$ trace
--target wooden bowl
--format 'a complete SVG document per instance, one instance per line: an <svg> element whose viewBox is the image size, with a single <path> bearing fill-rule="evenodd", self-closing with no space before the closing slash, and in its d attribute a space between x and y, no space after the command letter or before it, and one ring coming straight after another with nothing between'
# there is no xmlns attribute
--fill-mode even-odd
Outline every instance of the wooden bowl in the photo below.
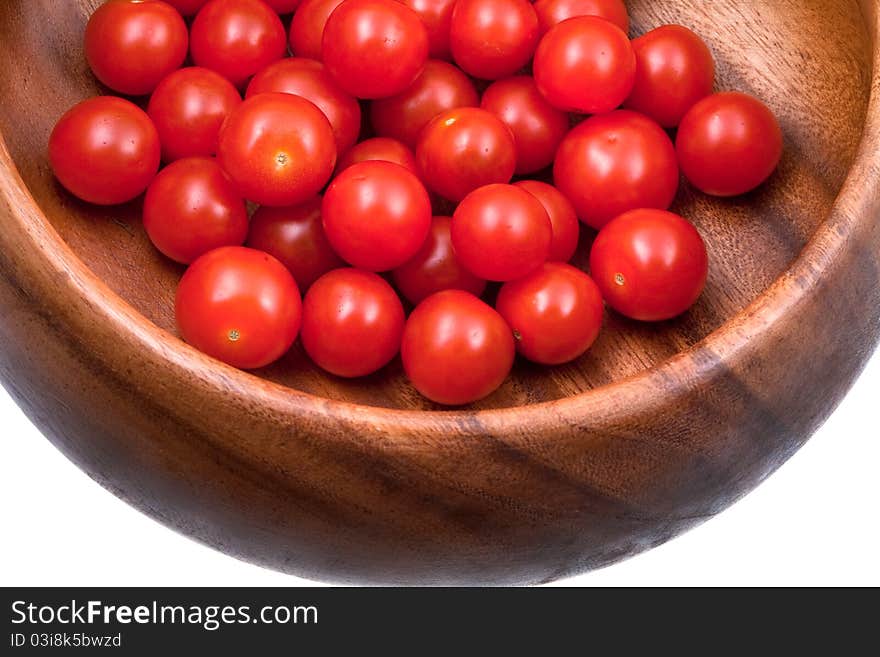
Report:
<svg viewBox="0 0 880 657"><path fill-rule="evenodd" d="M835 408L868 358L880 334L880 77L877 72L878 0L630 1L635 34L667 21L688 25L706 38L718 60L719 87L749 91L770 102L787 135L784 160L771 182L746 198L710 199L683 185L676 209L697 224L709 244L712 266L706 294L688 315L660 326L640 325L611 314L596 348L574 364L547 370L521 363L500 391L471 408L444 410L431 406L406 383L398 362L368 380L342 381L316 371L297 348L280 363L255 375L237 371L199 354L175 337L171 300L181 269L160 257L149 244L139 220L140 202L105 210L81 204L58 187L47 164L46 143L53 123L74 102L100 92L80 50L86 17L100 1L8 0L0 5L0 135L0 375L20 406L61 450L102 485L161 522L237 557L301 576L338 582L488 584L543 582L600 567L656 545L716 514L755 486L790 456Z"/></svg>

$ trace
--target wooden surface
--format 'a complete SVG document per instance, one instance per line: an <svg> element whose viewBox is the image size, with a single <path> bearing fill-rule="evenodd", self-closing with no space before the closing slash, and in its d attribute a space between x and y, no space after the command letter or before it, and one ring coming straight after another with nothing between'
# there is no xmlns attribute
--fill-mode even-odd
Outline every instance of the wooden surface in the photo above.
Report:
<svg viewBox="0 0 880 657"><path fill-rule="evenodd" d="M236 556L296 574L334 581L389 583L500 583L545 581L600 566L651 547L711 516L751 489L795 451L836 406L869 356L880 335L880 119L872 40L877 31L876 0L794 0L629 2L636 35L666 21L688 25L706 38L718 60L719 86L753 92L774 107L787 137L783 165L767 186L740 200L707 199L684 185L676 209L696 223L708 241L713 266L705 295L689 315L657 328L610 316L599 343L581 361L551 370L520 363L510 381L477 408L438 412L406 385L398 363L366 381L346 382L318 373L298 350L257 377L224 367L192 351L173 336L173 291L180 270L150 248L139 219L139 204L100 210L75 201L55 184L45 158L48 133L66 107L98 91L81 53L82 30L95 1L8 0L0 5L0 89L0 340L0 378L33 420L59 448L104 486L161 521Z"/></svg>

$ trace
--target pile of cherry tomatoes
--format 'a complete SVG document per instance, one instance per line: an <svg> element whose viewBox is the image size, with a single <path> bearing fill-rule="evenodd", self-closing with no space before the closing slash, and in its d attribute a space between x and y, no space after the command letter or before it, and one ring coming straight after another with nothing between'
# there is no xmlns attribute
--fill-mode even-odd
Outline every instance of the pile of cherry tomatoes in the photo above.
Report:
<svg viewBox="0 0 880 657"><path fill-rule="evenodd" d="M640 322L665 320L684 313L699 297L707 280L708 258L702 238L690 222L667 211L677 194L681 172L699 191L716 196L742 195L763 183L778 165L783 133L769 108L748 94L713 92L715 69L709 47L688 28L667 24L630 41L627 10L621 0L332 0L109 0L92 14L85 33L85 57L98 80L118 95L87 99L62 116L49 139L50 162L58 179L76 197L102 206L129 202L144 193L143 225L159 252L188 267L176 293L176 317L181 337L204 352L242 369L262 368L283 356L298 338L316 365L339 377L360 377L379 370L399 354L414 388L436 403L455 405L475 401L495 391L509 373L516 354L550 366L577 358L593 345L602 325L605 304ZM590 254L590 275L568 264L577 249L581 224L599 231Z"/></svg>

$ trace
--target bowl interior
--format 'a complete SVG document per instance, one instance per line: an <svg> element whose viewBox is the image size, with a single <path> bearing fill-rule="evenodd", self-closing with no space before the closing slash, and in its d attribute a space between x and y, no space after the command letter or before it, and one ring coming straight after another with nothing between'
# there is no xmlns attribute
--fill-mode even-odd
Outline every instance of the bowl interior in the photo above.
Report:
<svg viewBox="0 0 880 657"><path fill-rule="evenodd" d="M719 89L747 90L770 104L781 121L786 138L783 162L770 182L748 196L730 200L707 198L683 182L673 210L692 220L707 240L712 264L707 289L695 307L681 318L659 325L642 325L609 312L603 333L593 348L577 362L548 369L519 361L505 385L474 408L501 408L559 399L636 374L695 344L743 309L782 274L824 220L844 180L861 135L869 94L871 46L857 0L717 0L707 3L695 0L629 1L634 36L666 22L688 25L705 39L716 57ZM58 116L79 100L104 92L89 73L81 48L84 24L99 0L8 0L0 5L0 78L4 92L0 107L0 130L19 171L47 218L79 257L120 296L158 326L174 334L173 293L183 269L164 258L151 247L140 222L141 201L103 210L72 199L54 180L45 155L48 136ZM298 343L283 360L255 374L317 396L391 408L434 408L405 381L399 359L369 379L346 381L323 373L310 363ZM584 265L594 233L585 228L576 264Z"/></svg>

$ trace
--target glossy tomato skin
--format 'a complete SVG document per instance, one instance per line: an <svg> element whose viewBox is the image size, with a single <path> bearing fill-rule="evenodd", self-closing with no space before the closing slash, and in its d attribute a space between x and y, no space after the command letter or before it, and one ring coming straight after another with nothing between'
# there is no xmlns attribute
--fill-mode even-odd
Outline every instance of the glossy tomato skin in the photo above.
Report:
<svg viewBox="0 0 880 657"><path fill-rule="evenodd" d="M270 255L251 249L233 246L220 248L203 255L191 265L182 278L176 294L175 311L179 331L185 341L204 353L241 369L256 369L269 365L287 352L297 337L302 319L302 301L294 279L283 265Z"/></svg>
<svg viewBox="0 0 880 657"><path fill-rule="evenodd" d="M143 224L152 242L160 252L179 263L189 264L208 251L225 246L239 246L243 244L248 232L248 216L245 202L218 164L211 158L185 158L175 162L161 171L148 188L144 201Z"/></svg>
<svg viewBox="0 0 880 657"><path fill-rule="evenodd" d="M426 28L429 42L429 57L445 60L451 59L450 40L450 33L452 13L457 0L398 0L416 13Z"/></svg>
<svg viewBox="0 0 880 657"><path fill-rule="evenodd" d="M191 29L191 54L196 65L211 69L222 75L238 88L242 88L249 78L273 62L282 59L287 53L287 41L284 27L278 15L261 0L211 0L198 12Z"/></svg>
<svg viewBox="0 0 880 657"><path fill-rule="evenodd" d="M577 126L566 136L558 151L554 169L554 178L557 187L573 204L580 219L597 230L621 213L638 208L667 209L673 201L679 185L679 174L674 146L665 131L651 119L631 111L621 110L588 119Z"/></svg>
<svg viewBox="0 0 880 657"><path fill-rule="evenodd" d="M685 312L695 303L704 288L708 272L708 256L704 242L694 226L678 215L661 210L639 209L619 216L601 230L593 245L590 258L591 273L607 303L623 315L641 321L660 321L673 318Z"/></svg>
<svg viewBox="0 0 880 657"><path fill-rule="evenodd" d="M135 2L128 0L110 0L98 8L90 18L85 31L85 56L94 74L106 86L119 93L135 96L150 94L162 79L182 65L186 57L188 45L188 32L181 15L171 6L158 0Z"/></svg>
<svg viewBox="0 0 880 657"><path fill-rule="evenodd" d="M457 0L452 15L450 30L450 46L453 57L457 65L468 74L481 79L494 80L512 75L526 66L534 53L539 39L537 14L528 0Z"/></svg>
<svg viewBox="0 0 880 657"><path fill-rule="evenodd" d="M344 90L360 98L372 99L392 96L402 92L415 81L423 69L428 55L428 39L425 27L412 10L394 0L347 0L330 15L325 27L322 42L322 59L330 72Z"/></svg>
<svg viewBox="0 0 880 657"><path fill-rule="evenodd" d="M623 0L539 0L533 4L538 17L540 32L542 36L553 26L569 18L581 16L598 16L613 23L625 33L629 32L629 19L627 10Z"/></svg>
<svg viewBox="0 0 880 657"><path fill-rule="evenodd" d="M372 125L378 135L394 138L414 149L422 130L432 119L442 112L462 107L475 107L479 105L479 97L473 82L459 69L449 63L437 60L428 60L421 74L412 85L398 95L373 101L370 114Z"/></svg>
<svg viewBox="0 0 880 657"><path fill-rule="evenodd" d="M416 305L429 296L437 292L449 289L464 290L478 297L485 291L486 281L479 278L462 266L455 254L451 239L451 217L435 216L432 221L431 231L419 251L408 261L393 271L392 277L396 286L407 300Z"/></svg>
<svg viewBox="0 0 880 657"><path fill-rule="evenodd" d="M708 194L724 197L740 195L753 190L766 181L777 167L783 152L783 134L777 119L767 106L752 96L737 92L726 92L710 96L695 104L681 122L676 139L676 148L682 171L694 186Z"/></svg>
<svg viewBox="0 0 880 657"><path fill-rule="evenodd" d="M451 231L455 252L460 262L476 276L492 281L508 281L527 275L541 266L548 258L552 241L552 226L545 208L536 197L519 187L503 184L494 184L482 187L472 192L462 201L454 212Z"/></svg>
<svg viewBox="0 0 880 657"><path fill-rule="evenodd" d="M57 123L49 139L49 158L52 169L59 182L71 193L82 200L98 205L114 205L129 201L142 194L158 172L160 161L160 148L159 137L153 124L145 112L129 101L117 97L104 96L86 100L73 107Z"/></svg>
<svg viewBox="0 0 880 657"><path fill-rule="evenodd" d="M431 226L431 203L427 192L417 177L404 167L390 162L376 160L357 163L347 168L335 178L326 191L322 206L323 225L328 238L335 251L345 260L356 267L375 272L392 270L412 258L425 241Z"/></svg>
<svg viewBox="0 0 880 657"><path fill-rule="evenodd" d="M514 184L532 195L542 204L550 219L552 230L552 240L547 260L553 262L568 262L573 256L579 243L580 225L575 210L571 203L561 192L551 185L540 181L526 180Z"/></svg>
<svg viewBox="0 0 880 657"><path fill-rule="evenodd" d="M414 387L424 396L435 403L447 405L462 405L475 402L494 392L503 382L511 370L515 355L514 340L510 329L502 317L492 308L470 293L458 290L447 290L435 294L422 301L411 314L405 326L401 350L404 369Z"/></svg>
<svg viewBox="0 0 880 657"><path fill-rule="evenodd" d="M666 128L676 127L689 109L700 100L711 94L714 83L714 61L711 53L703 40L689 29L678 25L666 25L655 29L636 39L632 43L637 62L637 69L634 87L624 106L647 115Z"/></svg>
<svg viewBox="0 0 880 657"><path fill-rule="evenodd" d="M298 96L281 93L263 93L249 98L228 117L220 132L218 151L218 160L246 198L262 205L277 207L297 204L309 199L319 192L330 178L336 163L335 138L327 118L313 103Z"/></svg>
<svg viewBox="0 0 880 657"><path fill-rule="evenodd" d="M516 146L516 175L526 175L540 171L552 163L559 145L569 130L569 117L566 113L553 107L540 93L531 76L516 76L495 82L485 90L481 103L482 108L493 113L511 129Z"/></svg>
<svg viewBox="0 0 880 657"><path fill-rule="evenodd" d="M594 16L582 16L569 19L552 27L541 40L536 51L533 66L533 74L539 90L550 103L561 110L590 114L606 113L620 106L632 91L636 73L636 60L629 38L613 23Z"/></svg>
<svg viewBox="0 0 880 657"><path fill-rule="evenodd" d="M577 359L592 346L600 333L604 311L604 303L599 289L588 275L575 267L562 263L546 263L542 268L523 278L506 283L501 288L496 303L497 310L513 330L517 351L530 361L547 365L557 365Z"/></svg>
<svg viewBox="0 0 880 657"><path fill-rule="evenodd" d="M513 175L516 165L516 148L513 136L508 127L492 113L479 108L458 108L440 114L430 121L421 132L416 149L416 157L421 175L427 186L442 197L452 201L459 201L474 189L493 183L507 183Z"/></svg>
<svg viewBox="0 0 880 657"><path fill-rule="evenodd" d="M147 111L159 134L163 160L169 162L188 157L207 157L216 155L220 129L225 119L242 101L240 94L230 82L212 70L198 67L190 67L176 71L160 82L150 99Z"/></svg>
<svg viewBox="0 0 880 657"><path fill-rule="evenodd" d="M316 196L304 203L294 206L275 208L262 206L253 214L246 243L249 247L269 253L285 265L294 277L301 291L306 291L319 277L332 270L344 266L343 262L331 247L323 228L321 217L322 197Z"/></svg>
<svg viewBox="0 0 880 657"><path fill-rule="evenodd" d="M351 378L372 374L388 364L399 352L405 319L405 315L401 302L391 286L375 273L345 267L329 272L316 281L309 290L304 301L302 343L308 355L321 368L337 376Z"/></svg>
<svg viewBox="0 0 880 657"><path fill-rule="evenodd" d="M209 0L164 0L177 10L183 17L190 17L195 15Z"/></svg>
<svg viewBox="0 0 880 657"><path fill-rule="evenodd" d="M287 58L274 63L255 75L248 87L246 97L251 97L260 93L273 92L289 93L300 96L312 102L325 114L333 129L338 153L342 153L356 144L361 128L361 110L358 100L343 90L326 70L321 62L300 58Z"/></svg>
<svg viewBox="0 0 880 657"><path fill-rule="evenodd" d="M291 23L289 39L291 50L296 57L322 60L322 39L327 20L332 12L341 4L343 0L303 0L301 4L295 13Z"/></svg>
<svg viewBox="0 0 880 657"><path fill-rule="evenodd" d="M404 144L394 139L379 137L362 141L350 149L340 157L336 171L341 172L354 164L367 161L383 161L395 163L418 175L418 169L414 154L411 149Z"/></svg>

